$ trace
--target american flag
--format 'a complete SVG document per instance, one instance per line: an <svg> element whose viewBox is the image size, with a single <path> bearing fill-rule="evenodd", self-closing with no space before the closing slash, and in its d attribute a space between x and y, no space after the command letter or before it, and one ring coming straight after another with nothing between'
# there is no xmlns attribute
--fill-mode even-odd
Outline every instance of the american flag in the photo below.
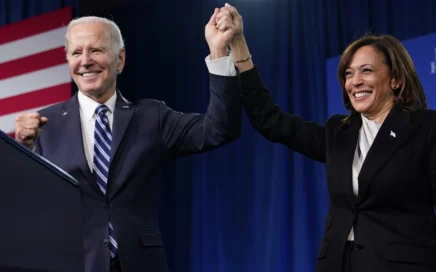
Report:
<svg viewBox="0 0 436 272"><path fill-rule="evenodd" d="M71 97L72 85L64 50L64 43L66 27L72 16L72 8L68 7L5 26L0 28L0 129L13 137L15 128L15 118L20 112L35 111L53 104L67 100Z"/></svg>

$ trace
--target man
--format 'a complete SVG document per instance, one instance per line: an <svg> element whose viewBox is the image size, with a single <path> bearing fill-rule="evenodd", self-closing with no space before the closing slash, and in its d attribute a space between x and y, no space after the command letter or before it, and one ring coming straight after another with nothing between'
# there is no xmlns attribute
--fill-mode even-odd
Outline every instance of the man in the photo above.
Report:
<svg viewBox="0 0 436 272"><path fill-rule="evenodd" d="M135 104L126 101L116 89L116 79L123 69L126 55L120 30L116 24L106 19L95 17L83 17L70 22L66 35L66 52L71 75L79 90L75 96L66 102L49 107L37 113L25 113L16 118L16 140L34 150L66 171L79 181L82 195L85 259L85 271L90 272L140 271L159 272L168 270L159 228L157 206L162 167L167 160L182 155L206 152L239 138L241 126L241 110L238 78L210 74L210 103L206 114L185 114L171 110L162 102L154 100L142 100ZM233 36L232 21L230 17L222 18L218 27L215 19L220 10L216 9L205 29L205 35L211 54L207 61L209 70L214 70L214 61L227 55L227 47Z"/></svg>

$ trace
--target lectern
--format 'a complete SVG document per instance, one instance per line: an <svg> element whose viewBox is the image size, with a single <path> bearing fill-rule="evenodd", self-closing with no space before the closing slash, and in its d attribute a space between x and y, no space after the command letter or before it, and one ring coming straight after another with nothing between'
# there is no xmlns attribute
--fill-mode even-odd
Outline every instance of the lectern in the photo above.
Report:
<svg viewBox="0 0 436 272"><path fill-rule="evenodd" d="M0 271L69 272L80 272L84 270L83 228L82 225L80 192L78 183L75 179L53 164L20 144L0 130Z"/></svg>

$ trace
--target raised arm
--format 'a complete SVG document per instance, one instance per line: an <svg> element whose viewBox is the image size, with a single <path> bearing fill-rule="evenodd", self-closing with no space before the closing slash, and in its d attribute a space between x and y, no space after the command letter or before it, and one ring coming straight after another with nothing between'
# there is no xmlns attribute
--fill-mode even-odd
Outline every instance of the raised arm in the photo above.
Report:
<svg viewBox="0 0 436 272"><path fill-rule="evenodd" d="M245 39L243 33L243 24L242 17L233 6L227 5L223 8L228 10L232 16L236 28L235 35L230 44L233 59L237 68L241 72L240 76L241 80L242 104L248 116L253 127L267 139L274 142L282 143L291 149L318 161L325 162L325 129L316 122L307 122L302 117L283 112L279 107L274 104L270 92L264 85L258 70L254 65Z"/></svg>
<svg viewBox="0 0 436 272"><path fill-rule="evenodd" d="M208 151L227 143L238 138L241 130L241 114L240 89L239 78L236 76L226 76L210 74L210 101L205 114L185 114L173 111L163 104L160 105L160 113L162 124L163 138L173 156L183 155ZM215 9L214 13L211 17L205 28L205 35L210 51L210 59L215 60L227 57L228 53L227 47L234 34L234 26L230 16L218 16L220 9Z"/></svg>

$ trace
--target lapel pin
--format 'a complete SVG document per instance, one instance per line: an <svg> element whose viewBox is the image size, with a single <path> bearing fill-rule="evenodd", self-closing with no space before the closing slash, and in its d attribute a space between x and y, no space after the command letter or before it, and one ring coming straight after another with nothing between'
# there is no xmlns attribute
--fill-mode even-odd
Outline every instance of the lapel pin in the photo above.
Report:
<svg viewBox="0 0 436 272"><path fill-rule="evenodd" d="M124 108L128 108L130 107L126 105L124 106L122 107Z"/></svg>
<svg viewBox="0 0 436 272"><path fill-rule="evenodd" d="M395 138L396 138L396 135L391 129L390 133L390 137Z"/></svg>
<svg viewBox="0 0 436 272"><path fill-rule="evenodd" d="M65 116L69 113L67 112L63 112L63 114L61 115Z"/></svg>

